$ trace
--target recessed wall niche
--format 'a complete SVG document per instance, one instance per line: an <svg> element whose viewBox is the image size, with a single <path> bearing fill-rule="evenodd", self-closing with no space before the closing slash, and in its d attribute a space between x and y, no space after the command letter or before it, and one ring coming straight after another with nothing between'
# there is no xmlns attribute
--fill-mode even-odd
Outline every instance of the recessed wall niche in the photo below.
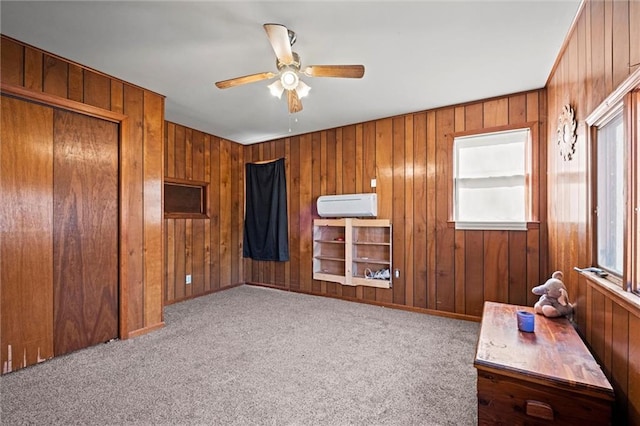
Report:
<svg viewBox="0 0 640 426"><path fill-rule="evenodd" d="M165 218L208 218L208 195L209 187L208 183L188 180L169 179L165 179L164 184L164 214Z"/></svg>

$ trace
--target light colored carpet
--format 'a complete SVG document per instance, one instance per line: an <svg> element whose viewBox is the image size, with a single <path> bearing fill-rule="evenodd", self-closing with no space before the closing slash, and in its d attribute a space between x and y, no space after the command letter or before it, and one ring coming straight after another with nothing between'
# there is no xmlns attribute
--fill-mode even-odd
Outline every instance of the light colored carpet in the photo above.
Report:
<svg viewBox="0 0 640 426"><path fill-rule="evenodd" d="M243 286L169 306L165 310L165 328L139 338L99 345L0 377L1 424L101 424L349 425L471 425L477 422L475 373L473 358L480 324L332 299L248 286Z"/></svg>

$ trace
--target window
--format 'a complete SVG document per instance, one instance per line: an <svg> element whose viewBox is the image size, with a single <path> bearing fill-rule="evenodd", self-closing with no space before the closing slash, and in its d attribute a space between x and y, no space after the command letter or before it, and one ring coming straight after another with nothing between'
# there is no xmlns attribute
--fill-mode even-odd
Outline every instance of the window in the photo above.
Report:
<svg viewBox="0 0 640 426"><path fill-rule="evenodd" d="M591 250L591 264L610 272L606 279L612 284L616 284L626 291L640 294L640 98L640 70L636 70L606 99L585 119L589 127L591 162Z"/></svg>
<svg viewBox="0 0 640 426"><path fill-rule="evenodd" d="M529 168L527 162L530 143L530 129L526 128L458 137L454 137L454 218L457 229L526 229L526 223L529 217L528 208L529 203L528 196L527 176Z"/></svg>
<svg viewBox="0 0 640 426"><path fill-rule="evenodd" d="M595 179L596 205L594 210L595 216L595 230L596 264L614 274L621 277L623 273L625 216L625 178L626 172L625 161L625 143L623 122L622 105L614 111L610 119L596 128L595 147Z"/></svg>

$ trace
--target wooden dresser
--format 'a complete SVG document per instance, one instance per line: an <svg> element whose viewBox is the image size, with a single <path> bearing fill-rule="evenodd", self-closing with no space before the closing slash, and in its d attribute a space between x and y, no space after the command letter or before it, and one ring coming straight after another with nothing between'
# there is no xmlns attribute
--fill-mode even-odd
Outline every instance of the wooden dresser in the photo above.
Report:
<svg viewBox="0 0 640 426"><path fill-rule="evenodd" d="M520 310L533 312L533 308L490 302L485 302L480 333L474 365L477 370L478 425L610 425L614 394L611 385L575 330L566 318L547 318L541 315L535 315L535 333L526 333L518 330L516 312Z"/></svg>

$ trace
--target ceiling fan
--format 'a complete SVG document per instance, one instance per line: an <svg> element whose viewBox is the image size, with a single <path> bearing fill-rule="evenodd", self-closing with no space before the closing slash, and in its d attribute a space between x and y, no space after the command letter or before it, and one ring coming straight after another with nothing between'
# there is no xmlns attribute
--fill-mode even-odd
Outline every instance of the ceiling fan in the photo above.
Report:
<svg viewBox="0 0 640 426"><path fill-rule="evenodd" d="M301 63L299 55L291 49L296 40L296 34L283 25L267 23L263 25L276 56L277 73L271 72L265 72L253 74L216 82L216 86L221 89L229 88L241 85L279 77L268 86L273 95L280 98L286 90L289 113L295 113L301 111L303 107L300 99L307 95L311 87L300 79L301 75L314 77L362 78L364 74L364 65L315 65L307 66L301 69Z"/></svg>

